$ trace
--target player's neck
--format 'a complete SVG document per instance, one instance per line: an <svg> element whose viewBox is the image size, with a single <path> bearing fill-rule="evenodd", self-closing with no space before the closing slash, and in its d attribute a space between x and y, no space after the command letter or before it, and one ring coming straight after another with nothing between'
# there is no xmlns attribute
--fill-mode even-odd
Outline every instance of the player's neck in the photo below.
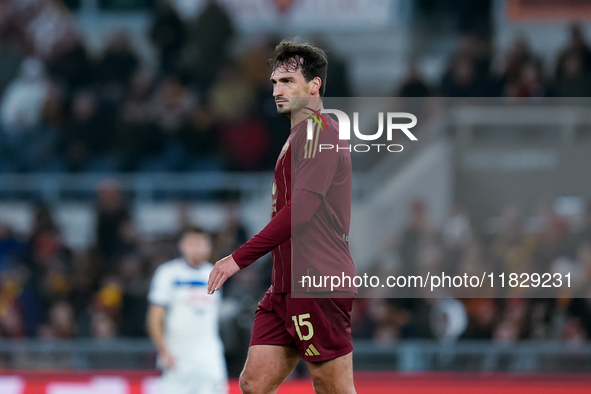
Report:
<svg viewBox="0 0 591 394"><path fill-rule="evenodd" d="M185 258L186 263L192 268L198 268L206 261L200 261L198 262L194 261L190 261L186 259Z"/></svg>
<svg viewBox="0 0 591 394"><path fill-rule="evenodd" d="M288 116L291 120L292 127L296 126L296 125L310 117L309 110L301 109L295 113L288 114ZM312 109L319 112L323 109L322 101L320 101L320 97L318 97L310 103L308 108Z"/></svg>

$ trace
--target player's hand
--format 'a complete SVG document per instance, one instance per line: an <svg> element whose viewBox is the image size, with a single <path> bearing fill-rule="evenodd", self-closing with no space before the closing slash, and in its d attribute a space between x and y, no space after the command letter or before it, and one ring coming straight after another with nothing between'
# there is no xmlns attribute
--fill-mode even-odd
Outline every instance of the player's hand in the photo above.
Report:
<svg viewBox="0 0 591 394"><path fill-rule="evenodd" d="M175 358L167 351L166 350L161 352L160 351L159 357L160 355L160 360L161 364L164 369L169 370L175 368L176 364Z"/></svg>
<svg viewBox="0 0 591 394"><path fill-rule="evenodd" d="M231 254L230 255L218 261L217 261L214 267L209 276L208 285L208 294L212 294L216 291L220 289L227 279L237 273L240 269Z"/></svg>

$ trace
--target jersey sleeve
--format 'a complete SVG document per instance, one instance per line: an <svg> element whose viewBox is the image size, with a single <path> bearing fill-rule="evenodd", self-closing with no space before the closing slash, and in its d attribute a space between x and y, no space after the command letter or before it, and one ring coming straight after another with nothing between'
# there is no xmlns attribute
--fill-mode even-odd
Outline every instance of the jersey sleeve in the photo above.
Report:
<svg viewBox="0 0 591 394"><path fill-rule="evenodd" d="M320 197L307 191L300 190L293 193L292 197L287 203L271 220L262 230L239 248L232 255L236 263L241 269L247 267L279 245L291 238L291 234L292 230L301 230L312 218L321 203ZM292 216L292 200L299 209L296 216Z"/></svg>
<svg viewBox="0 0 591 394"><path fill-rule="evenodd" d="M325 196L335 176L338 166L339 157L337 148L339 143L338 138L338 133L332 128L327 129L316 124L313 129L313 139L308 139L306 132L299 135L297 139L296 146L292 147L293 155L292 163L295 176L292 180L294 191L305 190L315 193L323 197Z"/></svg>
<svg viewBox="0 0 591 394"><path fill-rule="evenodd" d="M171 303L172 299L172 290L173 284L171 280L170 276L167 271L162 265L155 272L151 283L149 292L148 299L151 304L159 305L165 307L167 307Z"/></svg>
<svg viewBox="0 0 591 394"><path fill-rule="evenodd" d="M239 248L232 255L236 263L241 269L247 267L282 243L288 240L291 236L291 200L289 200L285 206L280 210L262 230Z"/></svg>

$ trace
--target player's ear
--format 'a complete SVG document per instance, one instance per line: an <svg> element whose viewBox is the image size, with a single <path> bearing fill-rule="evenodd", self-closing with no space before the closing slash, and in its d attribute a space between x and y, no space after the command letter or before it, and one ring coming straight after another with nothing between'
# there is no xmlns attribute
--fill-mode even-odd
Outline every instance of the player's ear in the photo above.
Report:
<svg viewBox="0 0 591 394"><path fill-rule="evenodd" d="M310 94L314 96L315 95L319 94L320 89L322 84L322 80L318 77L315 77L311 82Z"/></svg>

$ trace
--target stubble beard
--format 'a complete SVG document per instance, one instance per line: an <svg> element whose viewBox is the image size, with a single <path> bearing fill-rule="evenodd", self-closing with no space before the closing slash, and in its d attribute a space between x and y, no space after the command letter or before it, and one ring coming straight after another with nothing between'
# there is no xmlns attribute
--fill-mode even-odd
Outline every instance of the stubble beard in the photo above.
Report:
<svg viewBox="0 0 591 394"><path fill-rule="evenodd" d="M296 100L291 99L289 103L290 104L284 104L281 106L277 105L277 113L280 114L290 115L291 114L300 112L308 103L310 99L304 99L300 98Z"/></svg>
<svg viewBox="0 0 591 394"><path fill-rule="evenodd" d="M280 114L285 114L287 115L291 113L291 107L286 105L280 106L278 104L277 109L277 113Z"/></svg>

